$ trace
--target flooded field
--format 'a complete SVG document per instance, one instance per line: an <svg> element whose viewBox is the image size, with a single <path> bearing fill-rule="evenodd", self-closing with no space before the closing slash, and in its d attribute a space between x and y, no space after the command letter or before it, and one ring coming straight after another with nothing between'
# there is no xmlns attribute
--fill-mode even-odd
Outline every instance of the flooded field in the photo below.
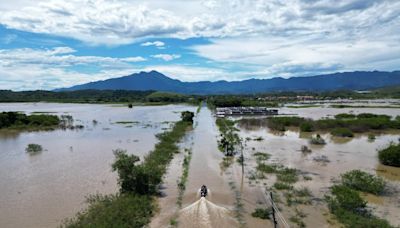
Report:
<svg viewBox="0 0 400 228"><path fill-rule="evenodd" d="M283 132L274 132L267 128L265 120L257 118L237 118L238 133L244 143L244 169L236 159L224 160L224 154L218 150L219 134L212 111L204 106L195 116L193 129L188 132L180 144L181 153L175 155L168 169L161 187L161 196L157 199L159 209L149 225L153 227L167 227L173 224L182 227L273 227L272 221L252 217L251 213L257 208L266 208L271 206L267 193L271 190L276 178L271 174L259 179L253 179L257 163L254 154L258 152L269 153L271 157L268 162L298 169L302 176L294 185L295 188L307 187L312 193L312 203L295 207L288 206L285 202L285 195L278 191L273 191L283 216L293 227L297 225L289 220L300 210L305 214L303 221L309 227L335 227L336 222L329 217L329 212L323 199L329 188L342 173L356 168L384 177L393 193L383 196L363 195L377 216L387 219L393 225L400 225L400 169L381 165L377 158L377 150L399 140L400 131L373 132L376 136L375 140L369 140L367 134L357 134L352 138L332 137L329 133L319 132L328 144L320 146L308 144L313 133L300 133L295 127ZM120 105L60 104L40 103L21 103L19 104L0 104L0 111L12 111L50 113L57 115L72 115L76 123L84 125L82 130L63 130L32 132L0 131L0 227L57 227L63 219L72 216L84 207L85 196L96 193L113 193L117 191L116 174L111 171L111 164L114 159L113 150L119 148L142 157L152 150L157 142L155 135L168 129L172 122L179 120L181 110L195 111L197 107L181 105L125 107ZM319 107L303 108L284 107L279 109L281 113L317 119L345 112L359 113L366 112L395 116L400 115L400 109L388 108L323 108ZM190 151L191 157L185 191L180 193L177 184L182 175L184 158ZM45 150L39 154L29 155L24 151L28 143L39 143ZM204 183L209 189L209 195L205 198L199 198L199 189ZM301 146L309 146L311 153L301 153Z"/></svg>
<svg viewBox="0 0 400 228"><path fill-rule="evenodd" d="M155 106L134 107L130 110L125 106L115 105L61 104L45 103L12 103L8 104L0 104L0 111L19 111L27 113L38 112L44 112L59 115L72 115L76 123L86 126L81 130L63 130L32 132L0 131L0 193L0 227L57 227L63 219L72 216L84 207L85 196L97 193L113 193L117 191L116 174L111 171L111 164L114 159L113 150L118 148L125 149L130 153L142 156L152 150L157 139L155 135L170 127L170 122L179 120L181 111L188 110L193 111L197 107L181 105ZM24 151L28 143L36 143L43 146L44 151L36 155L29 155Z"/></svg>
<svg viewBox="0 0 400 228"><path fill-rule="evenodd" d="M376 140L368 140L368 134L357 134L352 138L335 137L323 132L319 132L326 141L326 145L311 145L308 140L316 133L301 133L297 128L291 128L284 132L277 132L269 130L264 119L256 119L242 118L237 125L240 137L246 139L244 152L246 160L246 169L249 176L255 172L256 162L254 154L258 152L271 154L270 163L283 165L286 167L298 169L302 176L307 176L307 180L302 178L293 186L298 189L306 187L312 194L312 205L301 205L297 207L287 205L285 196L281 191L276 193L282 202L278 205L282 207L283 214L287 220L295 215L294 210L300 210L306 215L303 220L308 227L326 227L335 226L333 221L329 219L327 207L323 201L324 195L329 192L329 187L339 179L340 175L350 170L359 169L382 177L387 181L390 194L379 197L367 194L362 195L368 202L369 207L373 208L373 213L380 217L388 220L391 224L396 226L400 225L400 168L384 166L378 162L377 150L384 148L392 142L399 142L400 131L375 131ZM400 115L400 109L386 108L377 109L359 108L340 109L334 108L313 108L281 108L279 112L289 114L297 114L302 117L317 119L332 116L339 113L351 112L356 114L367 112L395 116ZM275 181L274 175L268 175L257 183L265 186L270 191ZM301 150L301 146L307 146L312 151L304 154ZM248 185L257 185L254 181L249 181Z"/></svg>

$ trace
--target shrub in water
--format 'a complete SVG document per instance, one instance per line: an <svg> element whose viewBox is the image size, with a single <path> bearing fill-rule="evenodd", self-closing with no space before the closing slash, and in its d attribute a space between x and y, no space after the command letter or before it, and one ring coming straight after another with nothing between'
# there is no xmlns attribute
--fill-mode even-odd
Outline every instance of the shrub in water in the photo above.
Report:
<svg viewBox="0 0 400 228"><path fill-rule="evenodd" d="M270 219L270 216L272 212L272 209L270 208L256 208L254 212L251 214L254 218L255 217L262 219Z"/></svg>
<svg viewBox="0 0 400 228"><path fill-rule="evenodd" d="M28 144L27 149L26 147L26 152L33 154L34 153L42 152L43 150L42 146L38 144Z"/></svg>
<svg viewBox="0 0 400 228"><path fill-rule="evenodd" d="M353 170L341 175L342 185L343 183L343 185L358 191L366 192L371 193L377 195L381 193L384 190L385 184L384 180L381 178L370 174L360 170Z"/></svg>
<svg viewBox="0 0 400 228"><path fill-rule="evenodd" d="M390 166L400 167L400 144L394 145L396 144L391 144L390 146L386 148L379 151L378 154L379 159L382 164Z"/></svg>

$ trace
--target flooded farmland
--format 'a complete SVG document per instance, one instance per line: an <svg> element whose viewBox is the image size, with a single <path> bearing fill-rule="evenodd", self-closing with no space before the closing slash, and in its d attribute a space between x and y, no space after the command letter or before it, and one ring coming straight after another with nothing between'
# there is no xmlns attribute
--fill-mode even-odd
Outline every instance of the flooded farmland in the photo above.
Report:
<svg viewBox="0 0 400 228"><path fill-rule="evenodd" d="M367 134L357 134L352 138L334 137L327 133L319 132L326 141L326 145L312 145L308 143L313 133L301 133L295 128L291 128L284 132L271 131L262 118L236 118L238 133L244 143L244 169L235 158L225 163L224 154L218 150L219 133L212 111L204 106L196 115L193 128L186 135L180 144L181 153L174 156L166 173L159 198L159 210L153 218L150 227L167 227L174 223L179 227L273 227L272 221L252 217L251 213L257 208L264 208L270 206L266 193L273 191L283 216L292 227L298 226L289 220L300 210L305 214L303 220L307 227L335 227L337 223L329 216L329 212L323 199L329 188L344 172L355 169L360 169L383 177L389 184L392 194L381 196L363 195L376 215L386 219L393 225L400 225L400 169L381 165L377 158L377 150L386 146L391 142L397 142L400 136L400 131L388 131L374 132L376 138L370 141ZM179 120L181 111L194 111L197 107L182 105L152 106L135 106L131 109L121 105L57 104L46 103L0 104L0 111L21 111L29 114L34 112L73 116L75 123L83 125L84 129L30 132L0 131L0 227L57 227L64 218L70 217L85 207L85 196L96 193L114 193L118 190L116 176L111 170L111 164L114 159L113 150L120 148L142 157L152 150L157 142L156 135L170 128L172 122ZM294 184L295 188L307 187L312 195L311 204L302 205L295 207L286 205L283 192L271 190L276 178L271 174L258 179L253 178L257 162L254 154L258 152L271 154L269 162L300 170L302 178ZM359 113L366 112L395 116L400 115L400 109L388 108L375 109L355 108L344 109L315 107L309 108L294 108L284 107L279 109L281 113L317 119L345 112ZM190 150L191 156L186 187L181 197L176 184L181 176L184 157ZM35 155L29 155L24 151L28 143L37 143L43 146L44 151ZM206 198L199 198L199 188L204 184L208 186L210 193ZM301 152L301 146L308 146L311 150L310 154Z"/></svg>
<svg viewBox="0 0 400 228"><path fill-rule="evenodd" d="M258 152L271 154L270 162L299 170L303 178L293 185L296 189L308 188L312 195L311 205L289 206L284 191L276 191L271 188L276 180L273 174L256 181L265 186L267 190L273 191L282 200L281 205L284 217L288 219L294 217L295 211L301 211L305 216L303 220L306 227L336 227L335 222L329 216L327 207L323 200L325 195L329 193L329 188L339 180L341 174L354 169L359 169L384 178L391 193L380 197L365 193L362 197L368 201L368 205L372 210L374 214L389 221L394 226L400 225L400 168L391 167L382 165L378 160L377 151L386 147L391 143L398 143L400 135L400 131L396 130L380 131L374 131L375 139L370 141L367 134L356 134L351 138L336 137L324 132L318 132L325 141L327 145L314 145L309 143L310 138L317 133L310 133L300 132L298 128L290 128L284 132L271 131L267 126L264 118L237 118L240 138L245 139L245 154L248 177L256 172L257 161L254 155ZM368 112L378 114L385 114L394 117L400 114L400 109L386 108L375 108L371 109L359 108L350 108L346 109L313 107L309 108L291 108L285 107L280 109L281 113L315 119L330 117L340 113L352 113L356 114ZM301 151L302 146L306 146L311 150L306 153ZM249 185L255 185L254 181L249 181ZM293 227L297 225L292 223Z"/></svg>
<svg viewBox="0 0 400 228"><path fill-rule="evenodd" d="M63 130L32 132L0 131L0 193L0 227L57 227L64 218L70 217L85 207L85 196L97 193L115 193L117 189L116 174L111 171L111 164L114 159L113 150L118 148L125 149L131 154L142 156L152 150L157 140L155 135L170 127L170 122L179 120L181 111L188 110L194 111L196 107L183 105L153 106L140 106L129 109L125 106L119 105L60 104L48 103L11 103L7 104L0 104L0 111L20 111L28 114L33 112L48 113L58 115L72 115L76 123L84 125L83 130ZM44 151L36 155L29 155L24 151L28 143L36 143L43 146Z"/></svg>

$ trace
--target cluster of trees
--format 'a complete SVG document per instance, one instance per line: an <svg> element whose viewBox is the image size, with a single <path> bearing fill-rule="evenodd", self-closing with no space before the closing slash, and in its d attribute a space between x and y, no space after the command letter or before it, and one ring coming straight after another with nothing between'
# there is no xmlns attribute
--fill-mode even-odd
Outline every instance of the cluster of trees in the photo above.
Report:
<svg viewBox="0 0 400 228"><path fill-rule="evenodd" d="M324 119L316 120L308 119L300 117L280 117L268 118L267 123L268 127L274 130L285 131L286 127L299 127L301 131L308 132L312 132L318 130L330 130L333 135L345 137L353 137L353 132L362 133L371 130L398 129L400 129L400 117L397 117L393 120L390 116L386 115L379 115L368 113L362 113L358 115L348 114L344 113L336 115L334 119Z"/></svg>
<svg viewBox="0 0 400 228"><path fill-rule="evenodd" d="M158 188L166 171L168 165L175 153L179 153L179 148L177 144L185 134L188 128L192 127L193 117L193 113L185 112L182 115L182 120L177 122L171 130L158 135L159 143L156 144L155 149L148 154L141 164L138 156L126 154L126 151L120 150L114 151L115 157L115 161L112 165L112 169L118 173L118 181L120 189L120 193L116 195L104 196L96 196L89 199L89 208L85 211L78 214L75 218L68 220L63 224L66 227L144 227L150 220L156 207L152 196L158 195Z"/></svg>
<svg viewBox="0 0 400 228"><path fill-rule="evenodd" d="M217 118L216 123L221 134L221 138L218 142L218 146L220 150L221 151L225 152L227 156L233 156L235 152L234 150L236 145L237 146L241 143L239 135L237 133L238 129L234 127L235 123L234 121L224 118Z"/></svg>
<svg viewBox="0 0 400 228"><path fill-rule="evenodd" d="M22 113L14 112L4 112L0 113L0 129L5 128L18 128L41 127L52 127L57 126L60 124L60 120L58 116L52 115L46 115L42 114L38 115L27 115Z"/></svg>
<svg viewBox="0 0 400 228"><path fill-rule="evenodd" d="M327 197L328 206L331 212L335 215L337 219L347 227L383 227L381 228L392 227L386 220L378 218L371 213L367 206L367 202L361 197L359 192L365 192L377 195L381 195L384 190L385 186L383 179L359 170L353 170L341 175L340 183L331 187L331 195Z"/></svg>
<svg viewBox="0 0 400 228"><path fill-rule="evenodd" d="M227 96L222 95L218 96L211 96L207 98L209 103L210 104L214 107L236 107L240 106L253 107L278 107L279 104L277 102L273 102L261 100L260 99L259 101L257 96L237 95L233 95Z"/></svg>
<svg viewBox="0 0 400 228"><path fill-rule="evenodd" d="M27 91L15 92L8 90L0 90L0 102L38 102L42 101L51 102L61 102L84 103L133 103L156 102L173 103L182 102L186 102L198 104L198 101L202 99L200 96L190 96L173 93L158 92L152 91L140 91L118 90L89 90L67 91L62 92L44 91Z"/></svg>

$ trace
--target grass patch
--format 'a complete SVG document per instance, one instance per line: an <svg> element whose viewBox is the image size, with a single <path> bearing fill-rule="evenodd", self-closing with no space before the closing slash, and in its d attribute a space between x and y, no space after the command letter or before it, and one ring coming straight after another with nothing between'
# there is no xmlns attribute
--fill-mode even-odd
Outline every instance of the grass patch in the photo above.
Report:
<svg viewBox="0 0 400 228"><path fill-rule="evenodd" d="M270 219L270 217L272 213L272 209L270 208L256 208L254 212L251 213L252 217L254 217L262 219Z"/></svg>
<svg viewBox="0 0 400 228"><path fill-rule="evenodd" d="M293 186L291 184L284 182L275 182L273 186L275 189L280 190L289 190L293 189Z"/></svg>
<svg viewBox="0 0 400 228"><path fill-rule="evenodd" d="M332 130L331 133L333 136L344 137L353 137L354 135L352 131L350 129L346 128L336 128Z"/></svg>
<svg viewBox="0 0 400 228"><path fill-rule="evenodd" d="M257 152L252 155L255 156L257 161L259 162L268 160L271 156L270 154L261 152Z"/></svg>
<svg viewBox="0 0 400 228"><path fill-rule="evenodd" d="M294 183L298 181L297 169L286 168L282 168L284 169L278 170L278 172L277 177L278 181L289 183Z"/></svg>
<svg viewBox="0 0 400 228"><path fill-rule="evenodd" d="M184 158L183 163L182 165L183 169L182 175L178 183L178 189L179 191L177 201L178 206L181 207L182 205L182 201L184 193L186 188L186 184L188 179L189 169L190 162L192 157L192 153L191 150L185 148L186 154Z"/></svg>

